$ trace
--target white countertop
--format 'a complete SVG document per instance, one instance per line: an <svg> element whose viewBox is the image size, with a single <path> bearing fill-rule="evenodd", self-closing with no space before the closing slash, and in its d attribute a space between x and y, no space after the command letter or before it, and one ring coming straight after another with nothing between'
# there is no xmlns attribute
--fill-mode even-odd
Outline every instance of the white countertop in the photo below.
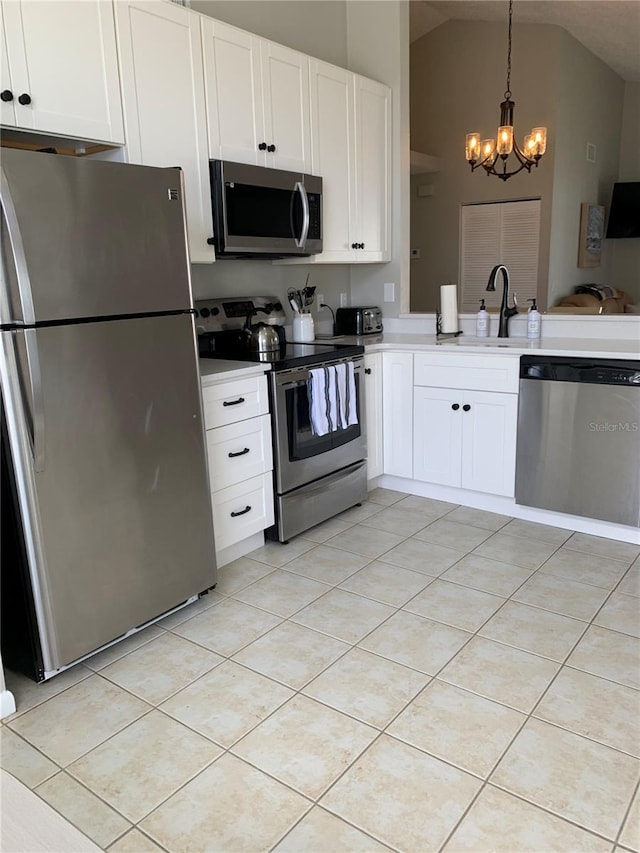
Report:
<svg viewBox="0 0 640 853"><path fill-rule="evenodd" d="M435 335L430 335L411 333L384 333L380 335L362 336L345 336L339 339L335 339L335 343L354 344L364 345L367 351L372 352L388 349L397 349L426 350L448 352L481 353L487 355L498 355L507 353L515 355L528 354L535 352L546 355L567 356L590 358L610 358L640 360L640 341L629 339L625 340L548 337L544 337L539 340L529 340L525 338L479 338L463 335L455 339L447 339L437 342Z"/></svg>
<svg viewBox="0 0 640 853"><path fill-rule="evenodd" d="M202 385L207 385L226 380L247 377L258 376L271 370L271 365L267 363L246 362L220 359L199 358L199 366Z"/></svg>

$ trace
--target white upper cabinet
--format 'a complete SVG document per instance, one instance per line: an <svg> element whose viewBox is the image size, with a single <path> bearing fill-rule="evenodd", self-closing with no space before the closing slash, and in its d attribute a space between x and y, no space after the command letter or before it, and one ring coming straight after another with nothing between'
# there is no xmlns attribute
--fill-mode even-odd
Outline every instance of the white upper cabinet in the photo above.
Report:
<svg viewBox="0 0 640 853"><path fill-rule="evenodd" d="M204 83L199 16L175 4L145 0L115 0L116 22L121 67L122 89L129 162L160 167L181 167L183 171L190 261L210 263L214 260L214 249L206 242L213 232L206 130Z"/></svg>
<svg viewBox="0 0 640 853"><path fill-rule="evenodd" d="M253 164L264 163L264 152L258 148L263 141L263 122L261 96L260 40L251 34L203 16L201 22L205 72L206 109L208 122L209 150L211 158Z"/></svg>
<svg viewBox="0 0 640 853"><path fill-rule="evenodd" d="M362 261L368 262L390 260L390 159L391 137L391 93L389 87L363 77L355 76L356 93L355 146L356 225L354 235L359 247L357 251Z"/></svg>
<svg viewBox="0 0 640 853"><path fill-rule="evenodd" d="M312 122L312 172L323 177L323 253L311 259L317 262L350 262L358 259L350 244L355 241L355 170L354 165L355 147L354 143L355 99L354 75L347 70L316 60L310 60L310 95Z"/></svg>
<svg viewBox="0 0 640 853"><path fill-rule="evenodd" d="M261 41L261 52L264 122L264 131L267 144L265 164L276 168L294 171L311 172L309 89L309 57L274 43Z"/></svg>
<svg viewBox="0 0 640 853"><path fill-rule="evenodd" d="M101 142L123 144L124 138L112 4L106 0L84 0L80 2L62 2L58 0L11 0L2 3L3 23L2 93L5 99L2 103L1 123L23 129Z"/></svg>
<svg viewBox="0 0 640 853"><path fill-rule="evenodd" d="M206 96L210 154L212 158L305 172L310 171L309 60L307 56L257 37L229 25L203 17L201 22L204 53Z"/></svg>
<svg viewBox="0 0 640 853"><path fill-rule="evenodd" d="M289 260L285 263L366 263L386 261L390 258L390 143L391 92L387 86L359 76L341 68L312 59L310 65L311 143L311 172L323 177L323 252L310 258Z"/></svg>

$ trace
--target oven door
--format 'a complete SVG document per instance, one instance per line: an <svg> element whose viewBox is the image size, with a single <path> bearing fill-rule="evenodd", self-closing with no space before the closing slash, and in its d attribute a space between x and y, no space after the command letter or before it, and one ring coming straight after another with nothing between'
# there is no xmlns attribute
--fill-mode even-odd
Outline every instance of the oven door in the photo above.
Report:
<svg viewBox="0 0 640 853"><path fill-rule="evenodd" d="M366 439L363 370L365 360L361 357L352 358L354 365L358 424L320 436L313 434L310 421L307 382L310 376L308 367L270 373L271 384L274 435L276 491L279 495L360 461L366 457ZM329 364L335 364L352 359L336 359Z"/></svg>
<svg viewBox="0 0 640 853"><path fill-rule="evenodd" d="M210 160L216 251L218 255L239 257L260 255L276 257L301 255L305 256L322 251L321 228L321 201L322 179L304 174L250 165Z"/></svg>

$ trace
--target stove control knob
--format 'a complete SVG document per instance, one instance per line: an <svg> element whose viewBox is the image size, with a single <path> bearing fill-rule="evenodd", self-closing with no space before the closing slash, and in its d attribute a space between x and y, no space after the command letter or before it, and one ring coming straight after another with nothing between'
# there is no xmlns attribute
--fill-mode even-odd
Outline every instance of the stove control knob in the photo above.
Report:
<svg viewBox="0 0 640 853"><path fill-rule="evenodd" d="M200 316L204 318L206 318L210 316L210 310L206 307L201 309Z"/></svg>
<svg viewBox="0 0 640 853"><path fill-rule="evenodd" d="M274 307L276 311L282 311L283 306L282 305L279 301L275 303Z"/></svg>
<svg viewBox="0 0 640 853"><path fill-rule="evenodd" d="M215 316L219 315L220 311L219 308L215 307L211 309L211 316Z"/></svg>

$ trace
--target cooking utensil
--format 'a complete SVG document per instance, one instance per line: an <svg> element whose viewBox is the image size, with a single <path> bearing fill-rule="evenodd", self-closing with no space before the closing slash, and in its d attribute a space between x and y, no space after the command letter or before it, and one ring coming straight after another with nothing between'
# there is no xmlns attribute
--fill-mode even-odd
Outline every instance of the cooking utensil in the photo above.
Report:
<svg viewBox="0 0 640 853"><path fill-rule="evenodd" d="M305 286L302 292L305 307L310 307L313 303L314 295L316 290L316 286Z"/></svg>

